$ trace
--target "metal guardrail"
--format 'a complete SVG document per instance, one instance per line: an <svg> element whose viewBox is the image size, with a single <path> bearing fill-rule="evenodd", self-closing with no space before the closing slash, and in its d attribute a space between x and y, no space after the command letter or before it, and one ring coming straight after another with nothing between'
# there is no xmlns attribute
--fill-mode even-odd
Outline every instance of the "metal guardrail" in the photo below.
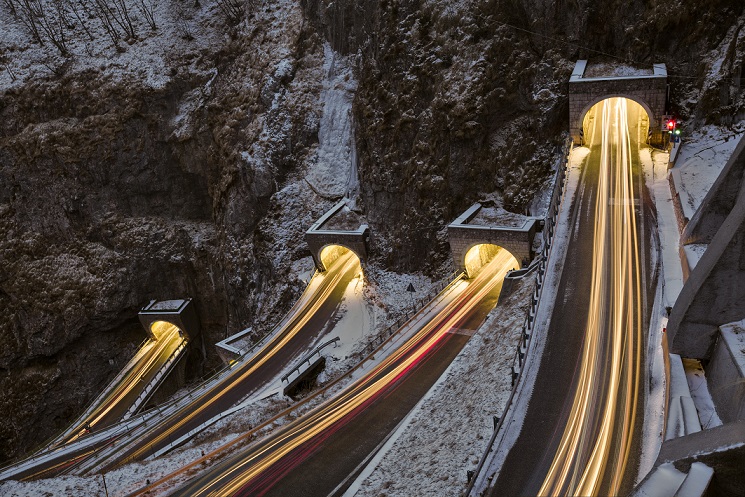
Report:
<svg viewBox="0 0 745 497"><path fill-rule="evenodd" d="M188 340L184 339L182 341L160 368L153 379L145 387L122 417L123 420L129 419L132 416L145 404L151 395L155 392L167 375L183 356L182 352L188 344Z"/></svg>
<svg viewBox="0 0 745 497"><path fill-rule="evenodd" d="M547 210L544 225L544 241L542 250L535 268L526 272L522 277L537 269L538 272L533 293L531 297L531 304L523 324L511 370L511 391L500 417L495 417L495 428L475 470L468 473L467 487L464 495L469 496L492 448L497 436L502 429L506 413L512 405L525 364L527 351L533 334L537 309L542 295L546 269L553 250L553 238L560 207L565 198L569 155L573 146L573 141L569 138L564 144L563 163L557 170L552 197Z"/></svg>
<svg viewBox="0 0 745 497"><path fill-rule="evenodd" d="M298 371L306 362L310 363L310 359L316 354L320 355L320 351L327 346L331 344L335 344L341 340L338 336L320 345L310 353L303 357L292 370L281 378L281 382L289 381L287 380L294 372Z"/></svg>
<svg viewBox="0 0 745 497"><path fill-rule="evenodd" d="M416 300L412 310L406 309L403 315L385 329L370 338L363 351L358 353L362 357L371 352L378 346L394 334L395 331L400 330L402 326L428 304L440 293L448 287L461 279L465 276L465 272L456 270L450 274L440 282L431 288L427 295Z"/></svg>

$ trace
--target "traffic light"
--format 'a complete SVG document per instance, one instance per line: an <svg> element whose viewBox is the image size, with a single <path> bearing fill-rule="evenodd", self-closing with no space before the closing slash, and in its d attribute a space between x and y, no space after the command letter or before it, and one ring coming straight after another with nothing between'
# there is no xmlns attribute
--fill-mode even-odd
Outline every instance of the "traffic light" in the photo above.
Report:
<svg viewBox="0 0 745 497"><path fill-rule="evenodd" d="M668 132L672 134L675 129L676 125L676 123L675 119L668 119L666 123L666 127L668 131Z"/></svg>

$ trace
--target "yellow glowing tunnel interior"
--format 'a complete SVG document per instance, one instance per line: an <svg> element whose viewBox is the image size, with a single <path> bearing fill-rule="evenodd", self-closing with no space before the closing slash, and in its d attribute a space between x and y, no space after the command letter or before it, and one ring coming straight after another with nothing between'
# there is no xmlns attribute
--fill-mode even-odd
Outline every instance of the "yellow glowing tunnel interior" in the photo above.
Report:
<svg viewBox="0 0 745 497"><path fill-rule="evenodd" d="M164 337L169 336L177 334L184 336L184 334L178 327L173 324L169 322L163 321L155 321L150 325L150 329L155 339L159 340Z"/></svg>
<svg viewBox="0 0 745 497"><path fill-rule="evenodd" d="M501 252L508 252L503 248L493 244L478 244L469 249L465 256L465 264L466 274L468 278L472 278L476 276L482 268ZM511 256L511 261L515 270L520 267L517 259Z"/></svg>
<svg viewBox="0 0 745 497"><path fill-rule="evenodd" d="M582 129L584 133L584 145L589 146L599 145L602 140L599 123L602 121L602 111L604 101L610 101L613 105L619 100L624 100L626 103L629 127L629 138L633 141L639 143L646 143L650 124L648 114L644 107L635 101L624 97L612 97L600 101L592 106L586 113L582 122Z"/></svg>
<svg viewBox="0 0 745 497"><path fill-rule="evenodd" d="M354 259L356 263L358 272L361 272L361 267L359 258L352 250L340 245L330 245L325 247L321 250L320 257L321 262L326 270L327 270L336 262L340 259Z"/></svg>

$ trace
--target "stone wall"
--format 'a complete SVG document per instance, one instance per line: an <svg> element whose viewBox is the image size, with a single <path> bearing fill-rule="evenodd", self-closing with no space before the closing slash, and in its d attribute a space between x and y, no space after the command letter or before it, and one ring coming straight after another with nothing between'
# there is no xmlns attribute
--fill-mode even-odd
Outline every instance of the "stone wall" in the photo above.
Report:
<svg viewBox="0 0 745 497"><path fill-rule="evenodd" d="M662 139L661 129L663 116L665 111L667 76L663 65L655 65L655 76L601 78L583 78L584 66L584 61L578 61L569 84L569 111L570 133L575 143L580 144L580 132L585 114L595 104L607 98L616 97L624 97L633 100L641 105L648 114L652 135L651 139L653 143L661 143Z"/></svg>
<svg viewBox="0 0 745 497"><path fill-rule="evenodd" d="M305 235L305 239L313 257L315 264L319 271L324 271L327 269L321 259L321 253L325 247L333 245L339 245L347 248L353 251L358 257L363 265L367 259L367 246L369 239L370 231L367 225L363 225L356 231L317 231L309 230Z"/></svg>
<svg viewBox="0 0 745 497"><path fill-rule="evenodd" d="M507 250L515 257L522 267L528 264L533 257L532 245L537 227L537 220L531 220L522 228L507 228L461 225L448 225L448 233L451 251L456 266L465 271L465 257L468 251L476 245L485 243L497 245Z"/></svg>

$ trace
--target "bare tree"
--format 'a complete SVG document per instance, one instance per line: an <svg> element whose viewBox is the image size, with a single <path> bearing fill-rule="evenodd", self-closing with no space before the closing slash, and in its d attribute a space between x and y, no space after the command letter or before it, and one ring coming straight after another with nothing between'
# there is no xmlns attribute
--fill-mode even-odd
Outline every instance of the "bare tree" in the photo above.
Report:
<svg viewBox="0 0 745 497"><path fill-rule="evenodd" d="M157 28L154 15L155 0L139 0L138 8L141 13L152 30L156 30Z"/></svg>
<svg viewBox="0 0 745 497"><path fill-rule="evenodd" d="M125 0L112 0L117 16L115 17L129 39L133 39L136 38L136 32L129 13L129 8Z"/></svg>
<svg viewBox="0 0 745 497"><path fill-rule="evenodd" d="M178 33L181 38L187 41L192 41L194 38L191 27L189 23L181 13L178 13L176 21L176 28Z"/></svg>
<svg viewBox="0 0 745 497"><path fill-rule="evenodd" d="M38 20L39 25L49 40L58 50L60 54L67 58L70 54L67 44L67 39L65 35L65 28L64 24L60 18L56 16L52 16L42 15Z"/></svg>
<svg viewBox="0 0 745 497"><path fill-rule="evenodd" d="M23 24L33 40L43 46L44 42L41 36L39 27L37 23L37 19L42 13L36 11L35 4L32 0L19 0L18 9L20 22Z"/></svg>
<svg viewBox="0 0 745 497"><path fill-rule="evenodd" d="M10 76L12 81L16 81L17 77L15 73L12 68L11 63L10 57L6 55L0 55L0 63L3 66Z"/></svg>
<svg viewBox="0 0 745 497"><path fill-rule="evenodd" d="M91 31L89 30L84 18L85 17L92 18L92 13L88 10L86 6L82 0L69 0L69 6L71 11L73 15L78 21L82 28L89 38L90 42L94 40L94 37Z"/></svg>
<svg viewBox="0 0 745 497"><path fill-rule="evenodd" d="M2 3L8 8L10 12L13 16L17 16L17 13L15 4L13 0L3 0Z"/></svg>
<svg viewBox="0 0 745 497"><path fill-rule="evenodd" d="M230 23L237 23L241 19L243 12L243 6L241 0L217 0L217 3L220 9L225 15Z"/></svg>
<svg viewBox="0 0 745 497"><path fill-rule="evenodd" d="M124 34L126 39L130 39L135 38L136 32L129 15L129 10L124 0L113 0L110 4L108 0L95 0L95 11L97 16L101 21L107 33L116 47L119 48L118 42L121 38L120 28Z"/></svg>

